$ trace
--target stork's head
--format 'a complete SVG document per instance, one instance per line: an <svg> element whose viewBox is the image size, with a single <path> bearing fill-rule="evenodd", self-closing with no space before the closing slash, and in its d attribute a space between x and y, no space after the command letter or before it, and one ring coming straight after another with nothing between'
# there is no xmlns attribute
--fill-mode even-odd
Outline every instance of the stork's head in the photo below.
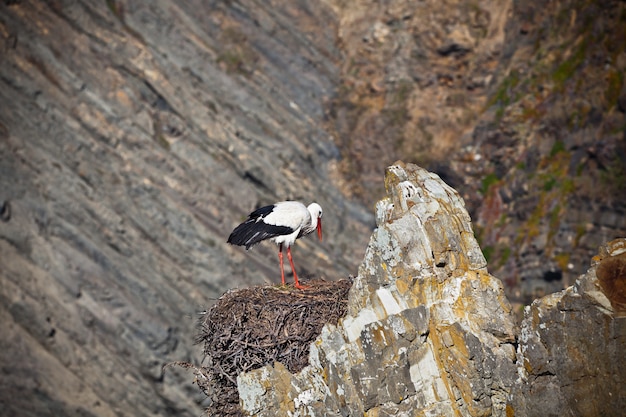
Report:
<svg viewBox="0 0 626 417"><path fill-rule="evenodd" d="M323 211L320 205L316 203L311 203L307 208L311 215L312 225L317 229L317 233L320 240L322 240L322 220Z"/></svg>

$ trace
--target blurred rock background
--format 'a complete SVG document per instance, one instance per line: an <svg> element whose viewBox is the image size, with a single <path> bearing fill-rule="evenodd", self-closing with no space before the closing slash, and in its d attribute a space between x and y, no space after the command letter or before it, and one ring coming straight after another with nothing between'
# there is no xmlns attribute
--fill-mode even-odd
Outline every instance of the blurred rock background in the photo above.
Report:
<svg viewBox="0 0 626 417"><path fill-rule="evenodd" d="M510 300L523 304L572 284L575 278L586 271L590 259L601 244L626 232L626 89L623 76L626 69L626 5L619 1L567 1L540 2L496 1L347 2L334 10L341 16L339 32L345 58L342 63L341 84L331 106L331 126L335 127L343 158L337 166L350 185L346 189L367 203L381 197L380 171L395 159L414 162L435 172L461 193L472 217L476 233L492 273L504 281Z"/></svg>
<svg viewBox="0 0 626 417"><path fill-rule="evenodd" d="M463 195L491 273L504 281L509 298L519 305L568 285L583 271L601 243L626 234L626 86L626 3L618 1L395 1L381 2L329 0L317 3L285 1L46 1L6 0L0 2L0 343L0 415L37 415L200 415L205 397L191 384L191 375L161 367L172 360L201 361L199 346L192 346L198 314L228 288L277 281L276 247L264 244L248 252L224 244L229 232L251 209L282 199L316 200L324 207L325 242L301 239L293 252L303 277L335 279L356 273L374 224L372 207L384 193L383 170L397 159L417 163L436 172Z"/></svg>

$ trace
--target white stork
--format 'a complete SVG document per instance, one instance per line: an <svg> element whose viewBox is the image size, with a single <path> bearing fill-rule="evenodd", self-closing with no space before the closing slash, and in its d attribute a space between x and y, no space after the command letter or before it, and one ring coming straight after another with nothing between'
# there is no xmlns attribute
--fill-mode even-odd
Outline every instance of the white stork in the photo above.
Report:
<svg viewBox="0 0 626 417"><path fill-rule="evenodd" d="M319 204L313 203L308 206L296 201L285 201L266 206L258 209L249 214L248 219L236 227L230 235L227 242L234 245L246 246L246 250L263 240L270 239L279 245L279 255L282 285L285 285L283 258L283 243L287 249L287 254L293 273L296 288L302 289L306 288L299 283L293 262L290 247L300 237L311 233L316 230L320 241L322 237L322 209Z"/></svg>

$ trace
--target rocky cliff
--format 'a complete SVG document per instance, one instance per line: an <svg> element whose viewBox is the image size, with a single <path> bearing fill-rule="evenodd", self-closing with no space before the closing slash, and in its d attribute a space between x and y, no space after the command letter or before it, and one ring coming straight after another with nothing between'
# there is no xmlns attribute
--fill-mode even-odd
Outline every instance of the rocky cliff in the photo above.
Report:
<svg viewBox="0 0 626 417"><path fill-rule="evenodd" d="M294 253L304 278L342 279L357 271L374 224L372 209L385 190L380 172L397 159L422 162L440 175L464 197L490 269L512 290L524 284L516 300L530 303L533 294L560 289L581 271L598 244L625 234L623 157L624 95L624 1L436 1L255 1L7 0L0 2L0 316L0 364L0 413L11 415L199 415L204 397L174 370L162 372L165 362L199 360L199 351L188 344L196 336L196 316L228 288L276 282L276 253L270 244L246 252L224 244L225 237L254 207L288 198L319 201L325 209L325 241L301 240Z"/></svg>
<svg viewBox="0 0 626 417"><path fill-rule="evenodd" d="M623 414L626 404L626 361L623 354L626 339L626 239L620 238L601 246L597 255L593 257L589 270L578 278L573 286L535 301L526 309L520 331L517 364L520 379L516 381L512 391L510 407L518 416L606 416Z"/></svg>
<svg viewBox="0 0 626 417"><path fill-rule="evenodd" d="M237 380L244 414L259 416L289 415L294 416L571 416L620 415L626 402L626 364L621 351L626 344L626 321L624 317L626 239L616 240L603 247L587 274L580 277L575 286L536 301L527 310L519 330L500 280L491 276L472 232L469 216L459 195L435 175L414 165L399 163L388 168L385 180L388 196L377 205L377 226L349 296L348 313L337 325L326 325L311 347L310 365L294 375L278 362L239 376Z"/></svg>
<svg viewBox="0 0 626 417"><path fill-rule="evenodd" d="M31 1L0 1L0 327L0 415L66 416L163 415L197 416L202 413L203 396L175 369L163 373L162 365L175 360L201 361L200 348L193 346L198 315L228 288L280 280L275 246L263 244L249 252L226 244L228 233L255 207L285 199L317 200L325 209L325 241L304 240L293 250L303 278L341 279L356 271L373 224L372 211L340 194L329 176L327 165L338 156L337 146L323 129L324 99L332 95L337 78L334 15L322 5L311 10L306 2L277 4L221 2Z"/></svg>
<svg viewBox="0 0 626 417"><path fill-rule="evenodd" d="M529 304L533 299L570 285L587 270L590 258L596 254L598 246L612 239L626 235L626 129L626 86L624 79L626 68L626 3L617 1L566 1L532 2L514 1L499 64L484 113L453 158L454 171L464 174L470 189L460 187L475 221L477 234L493 273L502 278L512 298Z"/></svg>
<svg viewBox="0 0 626 417"><path fill-rule="evenodd" d="M626 123L626 4L622 1L573 0L559 1L482 1L427 0L418 2L402 1L378 2L333 2L340 18L338 34L346 59L341 67L340 89L331 104L331 126L338 138L343 158L338 165L349 182L348 189L368 202L382 197L384 190L378 173L397 159L415 162L442 176L464 198L491 271L504 280L506 292L515 302L530 303L534 298L569 286L585 269L601 243L626 234L626 143L624 127Z"/></svg>

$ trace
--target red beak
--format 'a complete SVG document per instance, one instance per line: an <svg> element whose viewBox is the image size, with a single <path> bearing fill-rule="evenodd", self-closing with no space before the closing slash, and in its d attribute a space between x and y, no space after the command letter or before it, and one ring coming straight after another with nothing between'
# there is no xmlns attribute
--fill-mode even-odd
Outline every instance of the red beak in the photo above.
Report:
<svg viewBox="0 0 626 417"><path fill-rule="evenodd" d="M321 218L318 218L317 228L317 232L320 242L322 239L322 222Z"/></svg>

